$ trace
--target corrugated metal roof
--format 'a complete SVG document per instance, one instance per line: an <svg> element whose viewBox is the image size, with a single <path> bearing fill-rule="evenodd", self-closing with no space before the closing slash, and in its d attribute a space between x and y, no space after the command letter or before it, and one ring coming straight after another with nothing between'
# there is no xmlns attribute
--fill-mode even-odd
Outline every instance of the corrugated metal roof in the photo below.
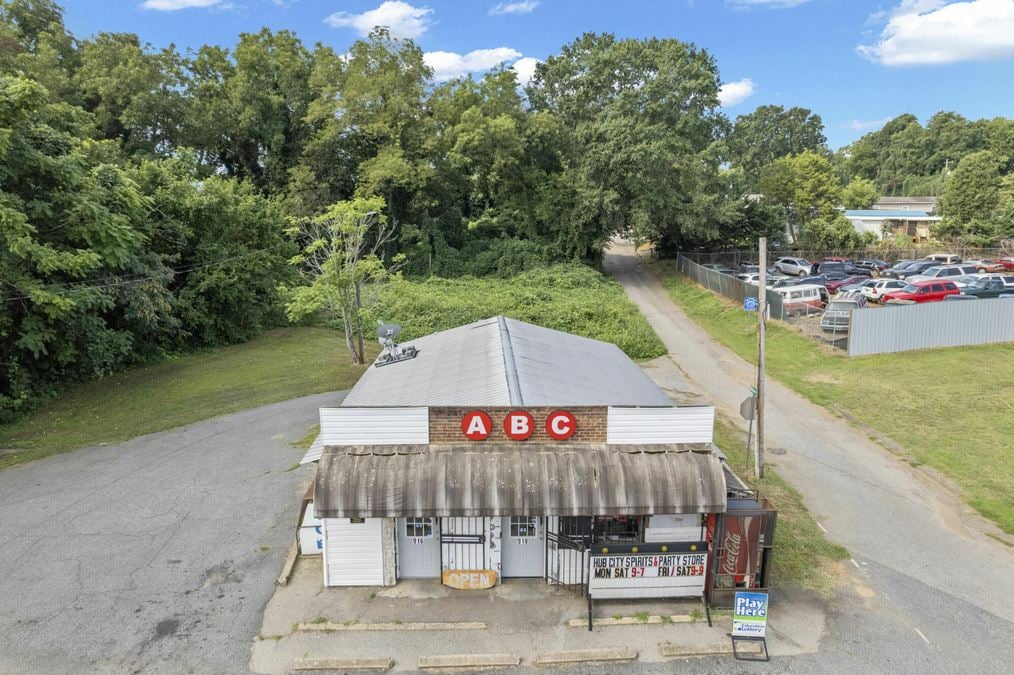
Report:
<svg viewBox="0 0 1014 675"><path fill-rule="evenodd" d="M343 402L343 406L446 406L463 405L490 406L593 405L672 406L671 399L615 345L502 317L495 317L406 342L420 351L413 359L367 370Z"/></svg>
<svg viewBox="0 0 1014 675"><path fill-rule="evenodd" d="M710 450L711 444L627 446L588 444L541 450L513 444L484 446L362 446L326 448L318 470L315 489L315 509L320 518L402 517L407 516L459 517L527 515L633 515L724 512L726 501L726 483L721 461Z"/></svg>
<svg viewBox="0 0 1014 675"><path fill-rule="evenodd" d="M320 460L324 450L324 445L322 435L318 434L300 462L301 465Z"/></svg>
<svg viewBox="0 0 1014 675"><path fill-rule="evenodd" d="M673 406L672 401L634 362L615 345L506 318L505 322L512 348L522 402L526 406L582 405Z"/></svg>
<svg viewBox="0 0 1014 675"><path fill-rule="evenodd" d="M490 318L406 342L419 350L418 357L385 366L368 368L344 400L342 406L440 406L463 405L489 406L510 405L508 388L497 320Z"/></svg>
<svg viewBox="0 0 1014 675"><path fill-rule="evenodd" d="M893 218L924 218L929 217L925 211L915 210L899 210L878 209L874 210L844 210L845 217Z"/></svg>

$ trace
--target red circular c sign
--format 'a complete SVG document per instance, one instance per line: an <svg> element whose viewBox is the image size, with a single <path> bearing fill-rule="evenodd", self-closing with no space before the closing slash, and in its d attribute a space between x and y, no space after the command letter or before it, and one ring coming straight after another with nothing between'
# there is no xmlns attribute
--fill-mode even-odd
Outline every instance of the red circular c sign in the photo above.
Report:
<svg viewBox="0 0 1014 675"><path fill-rule="evenodd" d="M546 420L546 432L553 440L565 440L573 436L576 430L576 420L573 414L568 411L562 410L558 410L550 414Z"/></svg>
<svg viewBox="0 0 1014 675"><path fill-rule="evenodd" d="M514 440L525 440L529 438L534 431L534 419L528 412L522 411L512 411L506 416L503 426L504 432L509 439Z"/></svg>
<svg viewBox="0 0 1014 675"><path fill-rule="evenodd" d="M463 434L469 439L474 441L485 440L490 434L492 430L492 421L489 415L482 411L477 410L466 413L461 422L461 429Z"/></svg>

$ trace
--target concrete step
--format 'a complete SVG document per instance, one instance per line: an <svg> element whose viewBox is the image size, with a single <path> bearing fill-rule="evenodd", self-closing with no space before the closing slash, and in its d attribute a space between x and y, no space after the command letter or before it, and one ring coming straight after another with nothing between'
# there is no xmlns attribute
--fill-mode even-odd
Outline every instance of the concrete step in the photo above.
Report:
<svg viewBox="0 0 1014 675"><path fill-rule="evenodd" d="M516 667L520 664L521 658L510 654L464 654L462 655L445 655L425 656L418 658L418 668L422 670L445 670L482 669L505 668Z"/></svg>
<svg viewBox="0 0 1014 675"><path fill-rule="evenodd" d="M663 643L659 646L659 650L662 657L667 658L673 658L718 655L730 654L733 652L731 641L730 642L705 645L680 645L668 643Z"/></svg>
<svg viewBox="0 0 1014 675"><path fill-rule="evenodd" d="M394 661L389 657L355 657L351 658L321 659L299 659L292 669L299 672L311 671L366 672L387 672L393 667Z"/></svg>
<svg viewBox="0 0 1014 675"><path fill-rule="evenodd" d="M606 648L604 649L574 650L568 651L547 652L538 654L535 660L535 665L562 665L579 663L602 662L615 662L632 661L638 659L638 652L628 648Z"/></svg>

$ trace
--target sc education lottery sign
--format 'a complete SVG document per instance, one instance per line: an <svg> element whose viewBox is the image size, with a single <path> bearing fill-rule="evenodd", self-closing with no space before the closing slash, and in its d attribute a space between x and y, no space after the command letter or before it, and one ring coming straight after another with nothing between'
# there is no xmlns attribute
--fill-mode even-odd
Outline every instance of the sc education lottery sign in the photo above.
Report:
<svg viewBox="0 0 1014 675"><path fill-rule="evenodd" d="M593 553L590 557L589 592L593 598L651 598L694 597L701 596L704 592L707 563L707 553L703 551L688 551L674 552L658 550L651 552L631 552L619 554ZM669 549L667 545L661 545L660 549Z"/></svg>
<svg viewBox="0 0 1014 675"><path fill-rule="evenodd" d="M765 637L768 611L768 593L737 592L734 599L732 635L738 637Z"/></svg>

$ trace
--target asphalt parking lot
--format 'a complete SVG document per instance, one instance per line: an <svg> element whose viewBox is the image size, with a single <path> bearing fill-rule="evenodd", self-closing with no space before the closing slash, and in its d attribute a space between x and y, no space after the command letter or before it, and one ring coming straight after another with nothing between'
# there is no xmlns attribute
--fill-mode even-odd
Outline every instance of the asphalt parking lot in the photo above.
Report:
<svg viewBox="0 0 1014 675"><path fill-rule="evenodd" d="M0 673L104 672L247 672L251 645L293 535L293 516L309 475L307 468L291 469L304 452L290 444L317 421L319 405L338 405L343 395L330 393L279 403L108 446L86 448L0 472Z"/></svg>

